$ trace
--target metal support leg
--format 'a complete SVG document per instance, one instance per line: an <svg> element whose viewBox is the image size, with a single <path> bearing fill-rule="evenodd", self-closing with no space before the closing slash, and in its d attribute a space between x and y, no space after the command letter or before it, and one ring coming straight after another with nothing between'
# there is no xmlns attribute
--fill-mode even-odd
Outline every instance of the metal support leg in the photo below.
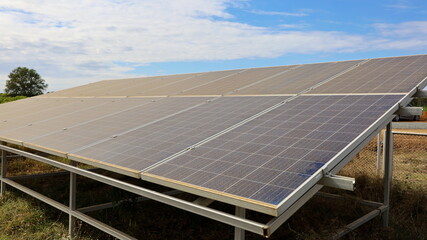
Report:
<svg viewBox="0 0 427 240"><path fill-rule="evenodd" d="M70 183L69 202L69 207L70 213L76 210L76 181L77 175L74 173L70 172ZM75 228L75 221L76 221L75 217L70 214L69 215L69 235L72 240L74 238ZM71 162L71 165L76 166L76 164L73 160L73 162Z"/></svg>
<svg viewBox="0 0 427 240"><path fill-rule="evenodd" d="M244 240L245 238L245 231L242 229L235 227L235 231L234 238L236 240ZM246 209L239 207L236 206L236 210L235 212L236 216L240 217L245 218L246 214Z"/></svg>
<svg viewBox="0 0 427 240"><path fill-rule="evenodd" d="M389 222L390 200L390 192L392 176L392 172L393 150L393 137L391 124L390 122L387 126L385 134L384 143L384 205L388 208L384 211L383 216L383 225L384 227L388 227Z"/></svg>
<svg viewBox="0 0 427 240"><path fill-rule="evenodd" d="M6 153L8 153L4 150L2 150L1 167L0 177L5 178L6 178L7 166L7 160ZM6 190L6 183L2 181L0 181L0 195L3 195Z"/></svg>
<svg viewBox="0 0 427 240"><path fill-rule="evenodd" d="M377 169L377 176L380 176L381 168L381 132L380 132L377 137L377 167L376 165Z"/></svg>

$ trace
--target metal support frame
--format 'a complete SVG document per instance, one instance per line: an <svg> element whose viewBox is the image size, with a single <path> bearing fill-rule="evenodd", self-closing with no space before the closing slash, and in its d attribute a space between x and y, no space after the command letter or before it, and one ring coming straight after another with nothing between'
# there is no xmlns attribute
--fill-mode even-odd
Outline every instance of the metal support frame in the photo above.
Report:
<svg viewBox="0 0 427 240"><path fill-rule="evenodd" d="M405 115L403 116L410 115L422 115L423 109L422 107L400 107L396 113L399 115Z"/></svg>
<svg viewBox="0 0 427 240"><path fill-rule="evenodd" d="M0 178L4 178L6 177L7 169L7 152L4 150L2 150L1 167ZM0 195L3 195L5 193L6 189L6 184L2 181L0 179Z"/></svg>
<svg viewBox="0 0 427 240"><path fill-rule="evenodd" d="M133 238L119 231L84 214L84 212L88 212L100 209L104 209L112 206L111 203L104 204L77 209L75 205L76 187L75 177L79 175L134 193L146 199L150 199L170 205L235 227L235 233L236 239L244 239L244 232L248 231L256 233L265 237L269 236L275 231L301 207L321 189L322 185L317 184L310 189L296 202L291 206L281 215L273 218L266 224L256 222L245 218L245 209L240 207L236 207L236 215L230 214L201 205L170 196L166 193L160 193L134 185L90 171L82 169L30 153L20 150L2 145L0 145L0 149L42 162L64 170L70 172L70 206L66 206L59 203L19 184L9 179L2 177L1 181L45 202L70 215L70 236L72 236L73 223L75 219L79 219L105 232L121 239L133 239ZM344 162L351 158L364 146L365 141L343 160ZM200 199L196 201L206 202L210 202L210 199ZM336 173L335 168L329 172ZM376 132L371 134L378 134Z"/></svg>
<svg viewBox="0 0 427 240"><path fill-rule="evenodd" d="M131 184L109 177L59 162L37 155L6 146L0 145L0 149L15 153L62 169L70 172L79 175L107 184L138 195L147 198L185 210L232 226L264 236L268 236L266 229L268 229L267 225L217 210L203 206L161 193ZM15 182L9 179L1 177L1 181L38 199L91 225L111 235L120 239L134 239L125 234L82 213L77 210L73 210L69 207L59 203L38 193Z"/></svg>
<svg viewBox="0 0 427 240"><path fill-rule="evenodd" d="M392 176L392 172L393 150L393 140L392 127L391 123L389 123L386 128L384 143L384 204L386 208L383 214L383 225L384 227L388 227L389 220L390 198L390 192Z"/></svg>
<svg viewBox="0 0 427 240"><path fill-rule="evenodd" d="M234 240L244 240L245 238L245 230L237 227L235 227L234 234ZM244 208L238 207L236 205L235 209L235 213L237 217L245 218L246 216L246 210Z"/></svg>
<svg viewBox="0 0 427 240"><path fill-rule="evenodd" d="M68 227L70 239L71 238L72 240L74 238L75 228L75 224L76 220L74 216L70 213L76 210L76 202L77 182L77 176L74 172L70 172L70 177L69 196L69 212L70 210L69 219L69 229ZM77 162L71 161L70 165L75 166L77 166Z"/></svg>
<svg viewBox="0 0 427 240"><path fill-rule="evenodd" d="M368 213L362 217L358 219L344 227L339 230L336 235L333 236L332 239L338 239L344 236L354 230L368 221L369 221L387 211L388 207L387 207L383 205L376 209Z"/></svg>
<svg viewBox="0 0 427 240"><path fill-rule="evenodd" d="M130 199L126 200L121 200L117 202L111 202L100 204L95 205L86 207L78 208L77 211L84 213L85 213L112 208L116 206L118 206L124 203ZM172 191L163 192L162 194L168 195L171 196L176 195L180 193L182 193L182 191L176 190L170 190ZM143 197L139 197L134 201L139 202L141 202L145 201L150 200L150 199Z"/></svg>
<svg viewBox="0 0 427 240"><path fill-rule="evenodd" d="M381 133L379 133L377 137L377 162L376 166L377 170L377 176L380 176L381 168L381 154L382 144L381 137Z"/></svg>
<svg viewBox="0 0 427 240"><path fill-rule="evenodd" d="M326 175L317 183L326 186L345 190L354 191L355 179L350 177L341 176L329 174L327 175Z"/></svg>
<svg viewBox="0 0 427 240"><path fill-rule="evenodd" d="M215 200L207 198L201 197L197 198L194 202L193 200L193 203L203 206L208 206L214 202Z"/></svg>
<svg viewBox="0 0 427 240"><path fill-rule="evenodd" d="M418 90L414 95L413 97L422 98L427 98L427 90L423 90L419 89Z"/></svg>

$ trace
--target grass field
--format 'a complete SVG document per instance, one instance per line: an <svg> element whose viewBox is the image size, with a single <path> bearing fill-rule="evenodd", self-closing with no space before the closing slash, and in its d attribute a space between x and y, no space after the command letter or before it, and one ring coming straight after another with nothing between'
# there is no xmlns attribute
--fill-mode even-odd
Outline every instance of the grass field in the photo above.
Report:
<svg viewBox="0 0 427 240"><path fill-rule="evenodd" d="M383 190L382 180L376 176L375 166L376 144L374 140L342 171L343 175L356 177L356 191L352 192L323 189L328 192L340 193L352 198L344 200L337 199L333 200L317 196L312 199L276 232L272 235L271 239L328 239L333 232L373 209L359 204L354 199L362 198L381 202ZM395 148L395 174L402 177L394 180L392 190L392 203L390 228L382 229L380 218L375 219L348 235L343 239L427 239L427 189L426 185L427 173L427 148L425 139L418 139L408 145L397 144ZM143 239L233 239L233 227L152 201L136 202L131 200L110 209L88 214L133 236ZM18 191L9 188L9 193L0 198L0 240L9 239L67 239L68 216ZM122 199L133 199L134 195L84 178L78 177L78 208L111 201L116 202ZM64 204L68 203L68 185L69 177L61 176L21 180L21 184L36 190ZM16 175L57 171L57 169L38 162L26 159L15 159L10 162L8 171ZM89 240L113 238L83 223L78 223L78 239ZM167 189L151 184L142 183L142 181L103 171L106 175L146 187L158 190ZM270 219L261 213L249 212L247 217L262 222L266 222ZM212 207L232 213L234 209L226 204L214 203ZM258 235L247 233L247 239L264 239ZM192 200L196 197L188 194L178 196L184 199ZM396 137L394 141L405 141ZM79 165L86 168L90 166Z"/></svg>

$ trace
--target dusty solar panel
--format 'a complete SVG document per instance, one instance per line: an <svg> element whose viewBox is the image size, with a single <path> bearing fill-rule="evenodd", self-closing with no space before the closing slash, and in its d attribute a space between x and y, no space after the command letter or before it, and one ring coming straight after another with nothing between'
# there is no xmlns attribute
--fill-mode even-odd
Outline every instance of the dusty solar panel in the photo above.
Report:
<svg viewBox="0 0 427 240"><path fill-rule="evenodd" d="M178 98L174 99L168 98L160 98L156 99L144 98L130 98L122 99L116 104L111 104L104 108L92 109L92 117L88 119L85 115L89 112L78 112L73 116L77 121L76 123L66 126L61 122L62 118L57 118L47 124L52 126L61 126L53 131L48 132L42 135L27 135L21 138L26 144L32 144L58 150L62 152L69 152L73 150L89 146L99 141L112 138L118 134L140 127L162 118L167 117L171 117L175 114L204 103L210 98ZM32 128L39 130L45 125L33 124ZM110 107L113 111L105 111ZM78 121L79 117L83 118ZM12 136L16 133L11 133Z"/></svg>
<svg viewBox="0 0 427 240"><path fill-rule="evenodd" d="M381 116L401 99L404 95L383 95L355 96L301 96L225 134L156 167L144 172L142 178L151 181L166 185L173 183L175 187L188 191L198 189L197 194L216 193L216 196L208 195L222 201L229 199L242 199L248 202L255 202L259 205L266 204L272 208L276 208L284 200L289 196L303 183L371 125Z"/></svg>
<svg viewBox="0 0 427 240"><path fill-rule="evenodd" d="M167 84L157 86L142 92L141 91L141 95L148 96L174 95L181 94L182 92L191 90L200 86L215 82L220 80L234 75L245 70L229 70L227 71L220 71L204 73L190 78L179 81L174 81Z"/></svg>
<svg viewBox="0 0 427 240"><path fill-rule="evenodd" d="M132 99L120 98L122 99L96 98L88 98L84 99L74 98L63 98L59 99L47 98L41 98L36 102L30 103L26 106L33 109L23 114L16 115L11 111L4 112L3 119L7 119L7 122L0 123L0 136L26 142L35 139L48 138L54 134L69 131L73 131L73 129L85 123L94 122L103 118L111 117L122 112L137 110L144 107L144 105L151 105L153 100L160 100L155 98ZM56 144L68 144L59 142Z"/></svg>
<svg viewBox="0 0 427 240"><path fill-rule="evenodd" d="M0 116L0 136L8 136L9 133L16 137L21 134L26 134L34 124L45 122L63 116L68 116L62 121L66 121L74 117L74 112L78 112L87 109L91 109L100 107L106 104L108 105L101 108L106 110L114 107L114 99L92 99L64 98L59 99L43 98L30 98L24 100L0 105L0 110L2 113ZM81 116L83 117L89 118L93 117L90 110L87 115Z"/></svg>
<svg viewBox="0 0 427 240"><path fill-rule="evenodd" d="M260 81L263 81L276 75L288 70L295 66L281 66L279 67L258 68L250 69L246 69L236 74L198 87L183 91L183 92L178 95L221 95L230 93L235 90L242 87L247 85L256 83Z"/></svg>
<svg viewBox="0 0 427 240"><path fill-rule="evenodd" d="M373 59L363 64L351 71L341 76L330 81L325 84L310 91L310 93L316 94L353 93L407 93L419 84L427 75L427 55L419 55L417 56L410 56L390 58Z"/></svg>
<svg viewBox="0 0 427 240"><path fill-rule="evenodd" d="M201 74L197 73L192 73L190 74L184 74L161 76L149 77L126 79L114 80L110 80L102 81L81 86L56 92L47 94L42 97L87 97L122 96L142 96L141 92L149 90L153 88L171 83L178 82L182 80L189 79Z"/></svg>
<svg viewBox="0 0 427 240"><path fill-rule="evenodd" d="M346 61L342 62L325 63L301 65L289 71L283 72L283 73L256 84L244 86L236 91L233 95L275 94L296 94L336 75L355 66L362 61Z"/></svg>
<svg viewBox="0 0 427 240"><path fill-rule="evenodd" d="M223 97L191 109L180 114L125 133L90 146L75 150L69 149L70 156L81 157L97 160L135 170L140 170L150 166L186 148L242 121L265 109L278 103L286 97ZM64 142L70 141L66 135L60 140ZM48 141L56 141L54 140L44 139Z"/></svg>

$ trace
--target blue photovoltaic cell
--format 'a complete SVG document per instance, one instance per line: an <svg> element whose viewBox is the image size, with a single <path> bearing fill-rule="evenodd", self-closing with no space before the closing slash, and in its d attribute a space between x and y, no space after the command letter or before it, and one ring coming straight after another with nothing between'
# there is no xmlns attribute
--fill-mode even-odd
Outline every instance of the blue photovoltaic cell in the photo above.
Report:
<svg viewBox="0 0 427 240"><path fill-rule="evenodd" d="M154 168L146 172L148 176L156 176L186 185L191 184L209 191L215 191L262 202L277 205L351 142L401 99L402 95L347 95L337 96L301 96L227 133Z"/></svg>
<svg viewBox="0 0 427 240"><path fill-rule="evenodd" d="M288 97L222 97L168 118L116 136L96 144L93 144L85 148L68 151L72 154L85 157L136 170L141 170L159 162L164 159L197 143L260 112L274 105Z"/></svg>

